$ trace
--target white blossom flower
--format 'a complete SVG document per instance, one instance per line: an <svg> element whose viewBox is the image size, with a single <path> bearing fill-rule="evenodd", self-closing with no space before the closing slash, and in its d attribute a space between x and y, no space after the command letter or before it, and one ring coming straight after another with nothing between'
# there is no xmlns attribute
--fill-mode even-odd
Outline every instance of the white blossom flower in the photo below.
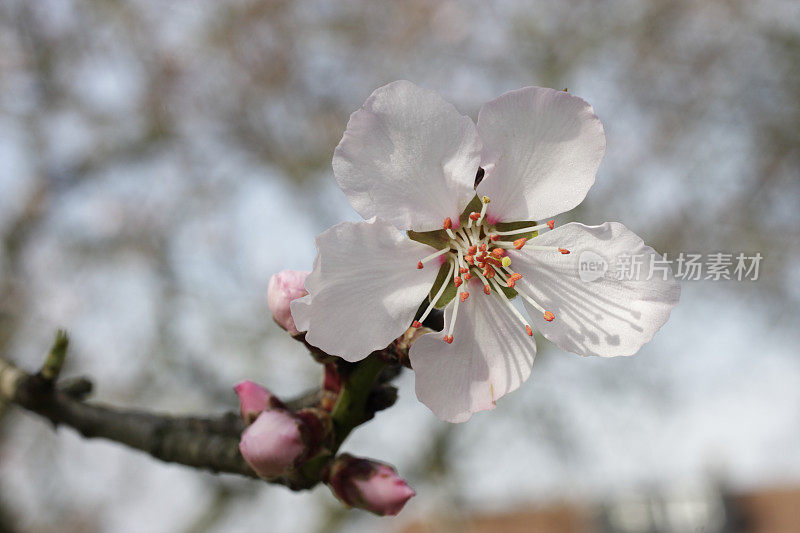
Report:
<svg viewBox="0 0 800 533"><path fill-rule="evenodd" d="M605 151L605 136L601 122L586 101L562 91L533 86L509 92L482 106L477 125L436 94L403 80L378 88L351 117L333 159L334 176L355 210L367 221L337 225L318 236L316 265L306 281L308 295L291 303L297 329L307 331L307 342L354 362L387 345L412 325L418 328L435 307L444 309L444 331L421 336L409 350L419 399L444 421L465 422L474 412L493 408L497 399L514 390L529 377L536 350L534 328L563 349L582 355L616 356L634 354L665 323L681 292L671 273L666 279L617 279L609 274L592 281L581 281L578 254L587 249L611 264L617 254L641 255L646 265L657 253L619 222L587 227L573 222L553 230L555 222L535 223L576 207L588 193ZM520 299L529 319L511 301Z"/></svg>

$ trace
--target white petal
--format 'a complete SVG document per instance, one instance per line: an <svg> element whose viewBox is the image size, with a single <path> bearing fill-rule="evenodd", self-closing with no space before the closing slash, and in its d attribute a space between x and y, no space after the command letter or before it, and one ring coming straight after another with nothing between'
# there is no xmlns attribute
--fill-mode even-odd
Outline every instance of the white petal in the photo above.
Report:
<svg viewBox="0 0 800 533"><path fill-rule="evenodd" d="M669 270L664 280L662 272L656 272L652 279L647 280L651 260L658 262L662 258L638 236L618 222L593 226L571 223L535 238L528 245L558 246L570 250L571 254L563 255L557 252L524 250L511 253L511 267L525 277L516 284L547 310L555 314L555 320L548 322L544 320L542 313L525 303L531 318L543 335L563 349L582 355L597 355L605 357L635 354L643 344L649 341L667 320L680 295L680 287ZM641 257L641 274L633 280L621 266L625 256ZM603 264L609 267L603 276Z"/></svg>
<svg viewBox="0 0 800 533"><path fill-rule="evenodd" d="M421 88L407 81L396 81L374 91L362 108L352 114L343 137L333 155L334 176L355 210L366 219L375 216L386 219L400 229L428 230L441 229L444 219L449 217L455 222L474 194L473 186L480 160L481 144L474 123L433 91Z"/></svg>
<svg viewBox="0 0 800 533"><path fill-rule="evenodd" d="M349 361L361 360L374 350L384 348L409 327L419 306L429 291L438 272L438 268L430 266L420 270L416 268L418 260L433 251L428 246L412 241L386 221L379 219L372 219L366 222L338 224L317 237L318 260L305 285L310 295L292 302L292 312L298 327L307 330L306 341L330 354L340 356Z"/></svg>
<svg viewBox="0 0 800 533"><path fill-rule="evenodd" d="M541 220L572 209L582 201L595 180L595 176L605 152L605 136L602 124L588 103L563 91L537 87L527 87L506 93L483 106L479 114L478 128L484 147L481 165L485 171L485 175L477 190L479 195L489 196L491 200L487 212L489 221L509 222L523 220Z"/></svg>
<svg viewBox="0 0 800 533"><path fill-rule="evenodd" d="M469 419L472 413L493 408L497 399L519 387L530 375L536 351L535 340L526 334L523 326L496 294L484 295L481 283L470 283L470 298L460 306L453 335L453 344L445 344L442 339L445 333L432 333L419 338L410 349L410 360L415 373L416 396L441 419L450 422L462 422ZM452 303L445 312L446 331L452 317L454 307Z"/></svg>
<svg viewBox="0 0 800 533"><path fill-rule="evenodd" d="M297 331L302 332L307 331L309 327L312 295L307 295L292 301L290 305L291 312Z"/></svg>
<svg viewBox="0 0 800 533"><path fill-rule="evenodd" d="M312 298L311 293L290 302L290 309L297 331L303 332L308 331L310 319L310 306ZM314 259L312 271L306 278L304 286L308 293L309 279L310 277L312 286L319 275L319 253Z"/></svg>

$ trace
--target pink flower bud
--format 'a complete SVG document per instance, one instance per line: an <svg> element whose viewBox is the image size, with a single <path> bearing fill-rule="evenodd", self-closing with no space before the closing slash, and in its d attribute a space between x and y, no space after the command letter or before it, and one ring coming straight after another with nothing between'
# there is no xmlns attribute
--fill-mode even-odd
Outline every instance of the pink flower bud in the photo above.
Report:
<svg viewBox="0 0 800 533"><path fill-rule="evenodd" d="M379 515L397 515L408 500L417 493L401 478L391 466L371 460L354 457L348 454L341 454L331 467L328 483L335 495L345 504L363 509Z"/></svg>
<svg viewBox="0 0 800 533"><path fill-rule="evenodd" d="M280 475L293 465L306 449L301 430L302 422L287 411L282 409L273 409L262 412L251 425L246 428L242 435L239 446L240 451L243 457L259 476L266 478L272 478Z"/></svg>
<svg viewBox="0 0 800 533"><path fill-rule="evenodd" d="M290 309L290 302L307 294L304 285L305 280L309 273L304 271L284 270L271 277L268 286L268 306L274 318L279 325L291 333L298 333Z"/></svg>
<svg viewBox="0 0 800 533"><path fill-rule="evenodd" d="M240 401L240 407L242 418L247 424L251 424L258 416L261 412L269 408L280 406L280 402L269 390L250 380L246 380L238 383L233 387Z"/></svg>

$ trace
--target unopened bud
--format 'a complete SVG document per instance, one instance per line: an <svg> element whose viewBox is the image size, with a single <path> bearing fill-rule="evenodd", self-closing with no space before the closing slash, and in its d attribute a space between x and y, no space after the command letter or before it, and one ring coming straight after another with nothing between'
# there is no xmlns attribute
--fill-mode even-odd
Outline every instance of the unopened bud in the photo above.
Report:
<svg viewBox="0 0 800 533"><path fill-rule="evenodd" d="M363 509L379 515L397 515L408 500L417 493L402 479L392 467L386 464L367 459L358 458L347 454L342 454L333 462L327 482L334 494L346 505Z"/></svg>
<svg viewBox="0 0 800 533"><path fill-rule="evenodd" d="M273 395L270 391L258 384L250 380L246 380L235 384L234 389L240 401L240 410L242 418L247 424L251 424L258 416L263 411L270 408L283 406L279 399Z"/></svg>
<svg viewBox="0 0 800 533"><path fill-rule="evenodd" d="M290 302L307 294L304 285L305 280L309 273L304 271L284 270L270 277L268 288L268 306L276 322L282 327L293 334L298 332L291 314L290 306Z"/></svg>
<svg viewBox="0 0 800 533"><path fill-rule="evenodd" d="M301 426L303 422L286 410L280 409L273 409L262 412L251 425L246 428L241 437L239 449L243 457L261 478L273 478L281 475L296 462L306 449Z"/></svg>

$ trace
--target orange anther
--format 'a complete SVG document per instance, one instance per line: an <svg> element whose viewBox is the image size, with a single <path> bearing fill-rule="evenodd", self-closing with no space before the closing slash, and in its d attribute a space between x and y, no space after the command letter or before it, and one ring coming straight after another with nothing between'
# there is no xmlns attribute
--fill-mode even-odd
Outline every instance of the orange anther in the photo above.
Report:
<svg viewBox="0 0 800 533"><path fill-rule="evenodd" d="M445 343L451 344L453 341L454 340L452 335L445 335L445 336L443 339Z"/></svg>
<svg viewBox="0 0 800 533"><path fill-rule="evenodd" d="M483 289L485 294L488 295L491 293L490 285L486 284Z"/></svg>
<svg viewBox="0 0 800 533"><path fill-rule="evenodd" d="M531 327L530 325L526 325L525 328L526 332L528 335L529 336L533 336L533 332Z"/></svg>
<svg viewBox="0 0 800 533"><path fill-rule="evenodd" d="M553 229L555 224L555 220L551 220L547 222L547 226L552 230Z"/></svg>
<svg viewBox="0 0 800 533"><path fill-rule="evenodd" d="M496 273L494 269L491 265L486 265L486 266L483 271L484 278L485 277L490 279L494 277Z"/></svg>
<svg viewBox="0 0 800 533"><path fill-rule="evenodd" d="M422 262L420 260L417 265L417 269L423 269L424 266Z"/></svg>
<svg viewBox="0 0 800 533"><path fill-rule="evenodd" d="M510 288L514 288L516 283L514 280L508 279L506 285Z"/></svg>
<svg viewBox="0 0 800 533"><path fill-rule="evenodd" d="M448 229L452 228L452 221L450 217L447 217L444 221L443 225L443 229Z"/></svg>
<svg viewBox="0 0 800 533"><path fill-rule="evenodd" d="M509 276L509 280L516 281L517 281L523 277L521 274L517 273L513 273Z"/></svg>
<svg viewBox="0 0 800 533"><path fill-rule="evenodd" d="M491 251L491 255L492 255L497 258L502 258L506 251L501 248L496 248Z"/></svg>
<svg viewBox="0 0 800 533"><path fill-rule="evenodd" d="M565 255L570 253L570 251L566 249L562 248L559 248L558 250L560 253Z"/></svg>
<svg viewBox="0 0 800 533"><path fill-rule="evenodd" d="M460 267L459 270L460 273L463 274L467 273L468 272L468 268L464 267Z"/></svg>
<svg viewBox="0 0 800 533"><path fill-rule="evenodd" d="M459 277L455 277L454 279L454 283L456 287L459 287L463 282L463 280Z"/></svg>
<svg viewBox="0 0 800 533"><path fill-rule="evenodd" d="M473 255L475 255L477 252L477 246L475 245L470 245L467 250L468 254Z"/></svg>
<svg viewBox="0 0 800 533"><path fill-rule="evenodd" d="M471 212L473 213L470 213L469 217L471 220L476 221L480 218L480 213L476 212Z"/></svg>
<svg viewBox="0 0 800 533"><path fill-rule="evenodd" d="M494 242L495 241L499 240L500 236L495 234L491 234L490 236L489 234L489 239Z"/></svg>
<svg viewBox="0 0 800 533"><path fill-rule="evenodd" d="M486 243L482 243L479 247L479 249L481 252L485 252L487 250L487 246Z"/></svg>
<svg viewBox="0 0 800 533"><path fill-rule="evenodd" d="M555 316L552 312L548 311L546 311L543 316L546 321L551 322L554 320Z"/></svg>
<svg viewBox="0 0 800 533"><path fill-rule="evenodd" d="M469 281L472 277L471 272L470 274L469 272L464 274L463 278L465 281Z"/></svg>
<svg viewBox="0 0 800 533"><path fill-rule="evenodd" d="M412 322L412 327L416 328L420 328L422 324L418 321L416 320Z"/></svg>
<svg viewBox="0 0 800 533"><path fill-rule="evenodd" d="M475 261L473 256L471 255L466 255L464 259L465 259L466 262L472 265Z"/></svg>
<svg viewBox="0 0 800 533"><path fill-rule="evenodd" d="M469 293L465 291L460 293L460 301L463 302L467 300L469 296Z"/></svg>
<svg viewBox="0 0 800 533"><path fill-rule="evenodd" d="M487 257L485 261L485 262L499 267L500 266L502 266L502 263L496 259L492 257Z"/></svg>
<svg viewBox="0 0 800 533"><path fill-rule="evenodd" d="M527 241L527 239L525 238L521 238L514 241L513 242L514 247L519 250L523 248Z"/></svg>

